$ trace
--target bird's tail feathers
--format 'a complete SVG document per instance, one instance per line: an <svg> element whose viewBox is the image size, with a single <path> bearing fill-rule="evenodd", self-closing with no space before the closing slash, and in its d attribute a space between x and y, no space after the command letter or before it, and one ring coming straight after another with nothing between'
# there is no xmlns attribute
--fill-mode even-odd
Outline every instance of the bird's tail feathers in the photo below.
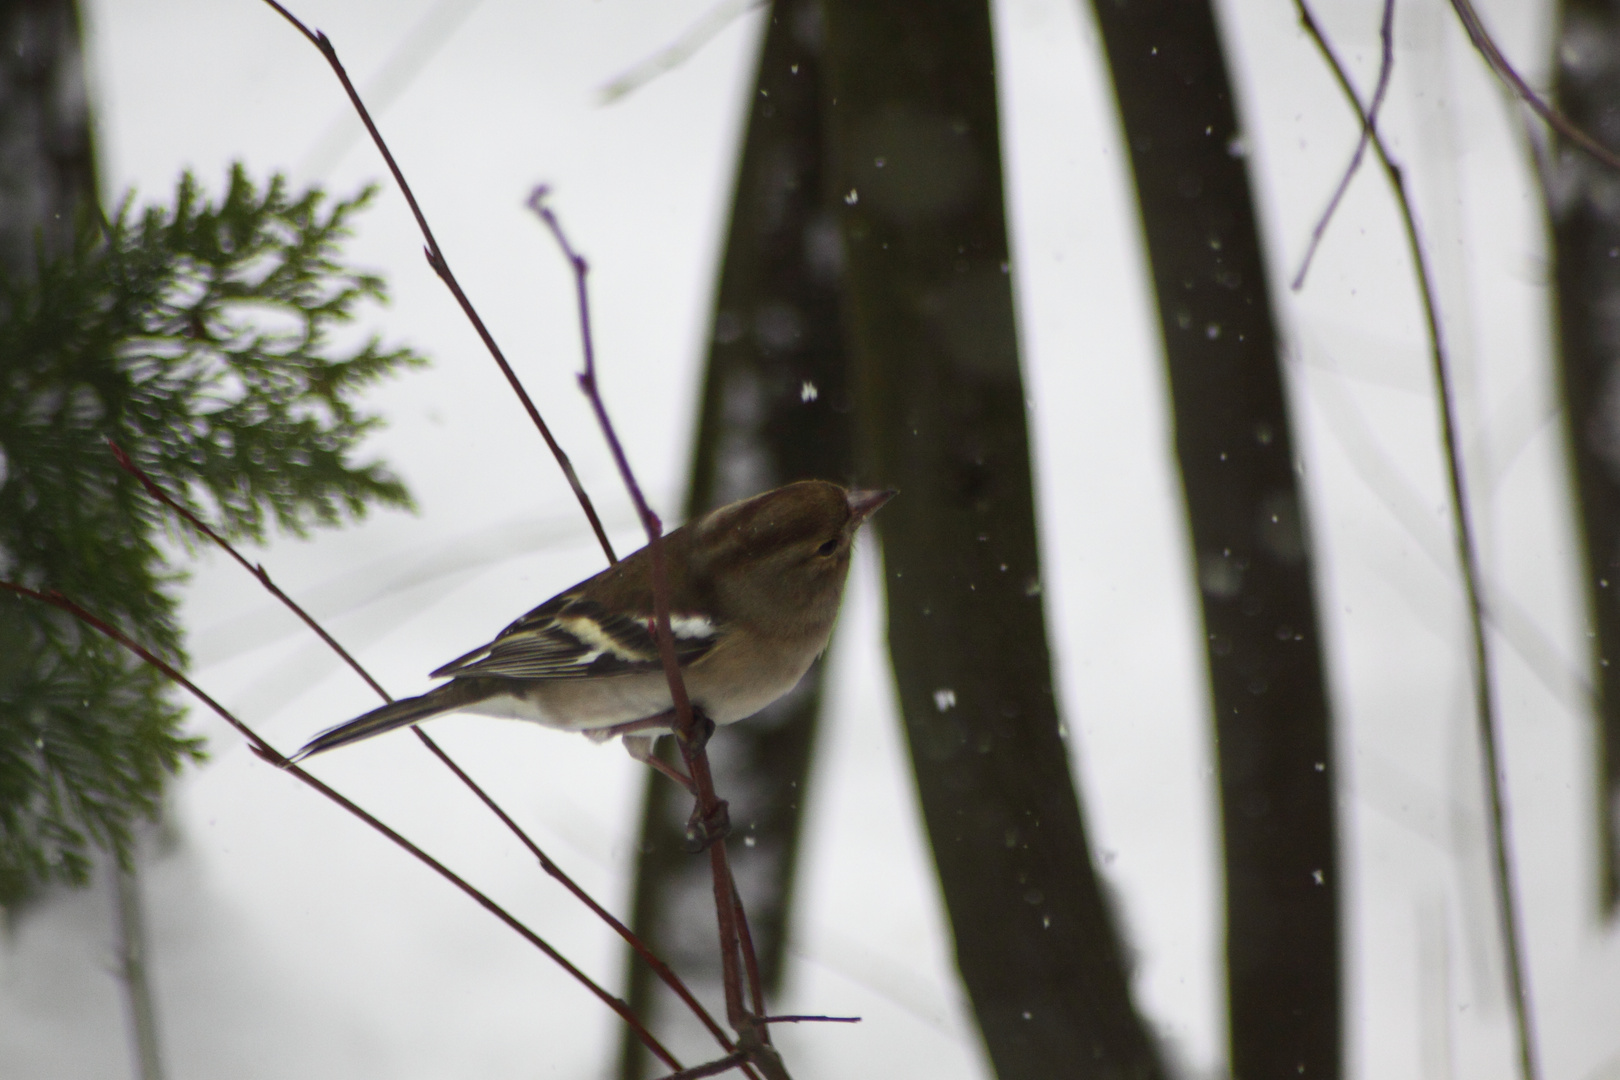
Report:
<svg viewBox="0 0 1620 1080"><path fill-rule="evenodd" d="M484 697L469 681L453 680L422 695L392 702L320 733L290 758L293 763L317 754L464 707Z"/></svg>

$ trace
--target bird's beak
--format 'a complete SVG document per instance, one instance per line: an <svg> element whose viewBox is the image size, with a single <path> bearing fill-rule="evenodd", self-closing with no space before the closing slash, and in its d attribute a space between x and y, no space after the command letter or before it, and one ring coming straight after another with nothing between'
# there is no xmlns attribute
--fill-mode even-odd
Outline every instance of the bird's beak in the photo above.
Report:
<svg viewBox="0 0 1620 1080"><path fill-rule="evenodd" d="M896 490L851 490L846 493L851 514L850 529L858 528L868 518L898 493Z"/></svg>

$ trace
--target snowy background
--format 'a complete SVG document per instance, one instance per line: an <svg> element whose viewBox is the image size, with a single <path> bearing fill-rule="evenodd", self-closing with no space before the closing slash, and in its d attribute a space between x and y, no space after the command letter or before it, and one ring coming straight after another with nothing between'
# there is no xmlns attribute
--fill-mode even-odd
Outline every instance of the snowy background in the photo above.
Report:
<svg viewBox="0 0 1620 1080"><path fill-rule="evenodd" d="M1302 294L1283 290L1356 136L1354 123L1285 0L1229 0L1220 6L1275 280L1315 542L1343 774L1349 1076L1390 1080L1513 1076L1469 701L1467 654L1419 309L1386 187L1371 169L1352 187ZM1190 1078L1224 1075L1217 830L1202 661L1148 280L1098 36L1078 0L998 0L995 10L1017 289L1036 444L1050 624L1073 757L1100 862L1126 920L1138 1000ZM638 545L628 505L572 379L579 351L566 266L521 202L542 180L592 272L603 386L628 451L656 508L672 521L681 505L713 280L763 15L747 12L686 64L611 107L597 91L702 18L713 0L298 0L295 13L329 34L374 109L452 264L595 495L621 551ZM153 975L169 1075L190 1078L606 1077L619 1036L613 1015L494 919L341 811L258 762L224 725L193 711L213 760L183 777L143 869ZM1549 1080L1620 1079L1620 935L1596 917L1590 722L1580 708L1584 628L1548 352L1545 229L1522 116L1493 85L1441 0L1411 0L1399 9L1397 66L1383 121L1414 183L1455 360L1490 593L1531 988ZM427 267L406 206L390 185L360 223L349 257L388 274L394 299L364 326L435 359L370 399L390 422L373 445L408 481L421 509L254 554L397 694L420 692L429 672L602 561L556 467L451 299ZM951 945L909 782L881 640L882 602L870 550L858 566L834 651L830 729L816 763L787 991L775 1011L862 1015L862 1025L779 1029L796 1077L990 1075L950 966ZM86 45L105 196L167 199L183 167L218 191L231 161L345 194L385 174L319 54L258 0L87 0ZM0 1076L43 1080L131 1075L108 889L58 895L17 921L0 948ZM616 911L626 909L642 770L617 748L499 720L436 720L432 732L582 884ZM396 735L319 759L314 771L469 877L612 989L623 971L618 941L556 886L413 740ZM283 750L374 704L367 690L231 563L205 552L185 596L196 679ZM1481 14L1534 82L1551 50L1551 4L1491 0ZM1323 0L1319 12L1364 89L1376 78L1378 4Z"/></svg>

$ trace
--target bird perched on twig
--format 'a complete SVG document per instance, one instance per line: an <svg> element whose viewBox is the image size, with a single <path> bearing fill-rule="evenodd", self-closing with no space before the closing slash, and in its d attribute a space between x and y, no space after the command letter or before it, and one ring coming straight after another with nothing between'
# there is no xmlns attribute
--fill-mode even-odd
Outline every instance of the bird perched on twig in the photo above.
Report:
<svg viewBox="0 0 1620 1080"><path fill-rule="evenodd" d="M843 592L855 533L896 492L848 490L824 481L801 481L720 508L662 538L669 581L671 631L685 686L694 707L715 724L729 724L754 714L792 689L828 642ZM522 719L604 740L621 735L632 756L650 763L654 735L670 728L674 716L671 696L656 644L650 555L645 547L615 565L552 598L508 626L494 639L431 673L451 680L420 696L390 703L320 734L294 755L294 761L444 713L459 712Z"/></svg>

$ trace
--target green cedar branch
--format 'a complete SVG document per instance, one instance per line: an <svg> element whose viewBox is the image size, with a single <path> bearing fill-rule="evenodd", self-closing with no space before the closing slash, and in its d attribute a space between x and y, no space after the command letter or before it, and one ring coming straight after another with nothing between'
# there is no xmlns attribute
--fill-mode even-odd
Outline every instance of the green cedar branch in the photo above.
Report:
<svg viewBox="0 0 1620 1080"><path fill-rule="evenodd" d="M236 165L221 196L211 199L189 173L180 178L171 203L137 209L132 195L106 221L84 214L67 249L24 274L0 274L0 572L33 588L49 585L86 598L179 667L185 660L173 589L183 578L160 545L162 512L123 483L103 444L113 438L135 448L134 460L190 510L211 511L224 534L261 540L269 522L295 533L360 517L370 505L410 506L404 484L378 462L357 460L358 446L381 422L355 404L364 388L423 359L406 348L384 348L374 339L339 348L330 339L366 303L386 300L382 279L341 264L338 247L372 192L329 203L318 189L292 194L279 176L260 188ZM55 613L25 605L0 604L0 904L14 904L50 882L83 884L92 845L126 858L134 821L158 814L165 778L201 755L201 741L181 736L182 710L167 698L164 681Z"/></svg>

